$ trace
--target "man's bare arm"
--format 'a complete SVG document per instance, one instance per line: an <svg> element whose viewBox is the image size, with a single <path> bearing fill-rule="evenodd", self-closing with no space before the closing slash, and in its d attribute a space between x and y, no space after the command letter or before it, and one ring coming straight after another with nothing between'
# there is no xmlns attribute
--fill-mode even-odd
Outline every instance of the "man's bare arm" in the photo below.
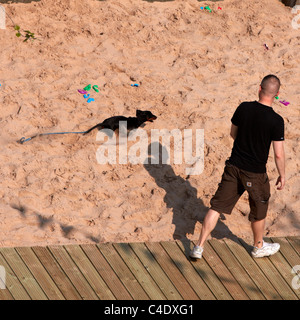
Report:
<svg viewBox="0 0 300 320"><path fill-rule="evenodd" d="M231 127L230 135L233 139L234 140L235 140L237 135L238 129L238 127L232 124Z"/></svg>
<svg viewBox="0 0 300 320"><path fill-rule="evenodd" d="M285 158L284 145L284 141L273 141L273 146L275 163L279 174L279 176L277 180L276 185L280 184L279 185L277 188L278 190L282 190L284 188L285 182Z"/></svg>

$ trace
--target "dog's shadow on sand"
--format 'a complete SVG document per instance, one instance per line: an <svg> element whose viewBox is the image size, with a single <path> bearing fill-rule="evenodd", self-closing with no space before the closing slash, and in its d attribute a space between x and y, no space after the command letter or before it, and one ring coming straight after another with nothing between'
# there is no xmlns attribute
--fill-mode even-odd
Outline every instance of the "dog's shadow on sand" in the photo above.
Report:
<svg viewBox="0 0 300 320"><path fill-rule="evenodd" d="M156 184L166 192L164 198L167 208L173 208L173 217L172 222L175 226L173 237L174 240L180 240L184 246L185 253L188 257L191 245L187 235L193 235L195 230L196 223L198 222L202 223L205 216L209 208L205 206L202 200L197 195L197 189L191 185L188 179L185 179L178 175L176 175L171 165L165 164L169 156L167 150L159 142L154 142L148 146L148 159L144 162L144 167L155 180ZM239 243L239 238L235 236L221 218L218 222L216 227L211 234L212 237L218 239L228 238ZM159 154L151 154L151 150L159 150ZM159 146L155 145L153 144L159 144Z"/></svg>

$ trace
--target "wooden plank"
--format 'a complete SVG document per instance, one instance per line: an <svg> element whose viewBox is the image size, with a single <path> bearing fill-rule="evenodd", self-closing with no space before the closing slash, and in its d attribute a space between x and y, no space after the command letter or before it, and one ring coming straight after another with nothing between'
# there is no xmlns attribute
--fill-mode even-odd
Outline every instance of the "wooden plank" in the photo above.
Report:
<svg viewBox="0 0 300 320"><path fill-rule="evenodd" d="M285 280L290 287L299 299L300 297L300 290L295 289L291 284L292 284L293 279L295 276L296 275L292 273L292 268L281 253L280 250L279 252L269 257L270 260L276 268L277 270Z"/></svg>
<svg viewBox="0 0 300 320"><path fill-rule="evenodd" d="M280 244L280 252L285 258L288 262L290 264L291 268L296 265L298 265L300 264L300 260L299 256L297 252L287 239L282 237L277 237L279 238L271 238L272 241Z"/></svg>
<svg viewBox="0 0 300 320"><path fill-rule="evenodd" d="M6 270L3 265L2 266L0 261L0 300L14 300L13 297L9 291L6 286Z"/></svg>
<svg viewBox="0 0 300 320"><path fill-rule="evenodd" d="M36 280L47 296L51 300L64 300L64 297L41 263L30 247L17 247L16 250Z"/></svg>
<svg viewBox="0 0 300 320"><path fill-rule="evenodd" d="M95 268L101 276L116 298L118 300L132 300L132 297L124 286L102 254L96 246L87 244L88 245L81 245L81 247L90 260L93 264Z"/></svg>
<svg viewBox="0 0 300 320"><path fill-rule="evenodd" d="M282 300L281 296L278 293L274 288L268 279L257 265L254 260L244 248L242 245L235 242L231 240L225 239L224 241L234 255L240 263L244 268L250 277L254 282L258 288L260 290L267 300Z"/></svg>
<svg viewBox="0 0 300 320"><path fill-rule="evenodd" d="M0 251L0 265L4 267L5 269L6 277L6 281L5 286L6 284L6 289L4 290L8 290L14 299L19 300L29 300L31 299L19 280L5 260L1 253L1 248Z"/></svg>
<svg viewBox="0 0 300 320"><path fill-rule="evenodd" d="M300 256L300 238L298 237L287 237L288 242L290 243L299 256Z"/></svg>
<svg viewBox="0 0 300 320"><path fill-rule="evenodd" d="M70 300L82 300L80 295L72 284L71 282L58 263L46 247L33 247L32 249L47 271L63 295L65 299Z"/></svg>
<svg viewBox="0 0 300 320"><path fill-rule="evenodd" d="M77 266L97 295L101 300L116 300L113 294L107 285L92 264L79 245L70 245L65 247L66 251L67 251Z"/></svg>
<svg viewBox="0 0 300 320"><path fill-rule="evenodd" d="M194 267L206 283L215 296L217 300L230 300L234 299L232 297L224 285L220 280L208 263L205 259L203 254L203 259L194 259L190 258ZM190 251L194 246L193 242L192 241L190 244Z"/></svg>
<svg viewBox="0 0 300 320"><path fill-rule="evenodd" d="M168 300L183 300L180 294L176 288L167 276L154 257L145 245L144 243L130 243L130 246L133 250L143 265L146 270L147 270L158 286Z"/></svg>
<svg viewBox="0 0 300 320"><path fill-rule="evenodd" d="M236 300L248 300L249 298L236 280L228 270L222 261L213 249L209 241L207 241L204 249L203 256L214 272L223 284L235 301Z"/></svg>
<svg viewBox="0 0 300 320"><path fill-rule="evenodd" d="M294 294L289 286L282 277L276 268L271 262L269 257L266 257L262 258L256 258L258 259L253 258L253 260L256 264L262 271L266 277L280 296L281 296L282 299L294 300L295 299L295 295ZM245 246L244 242L242 245Z"/></svg>
<svg viewBox="0 0 300 320"><path fill-rule="evenodd" d="M177 267L196 292L199 298L203 300L215 300L215 297L210 290L206 284L191 264L179 247L176 242L161 242L162 247L164 248Z"/></svg>
<svg viewBox="0 0 300 320"><path fill-rule="evenodd" d="M47 300L47 297L33 276L14 248L1 248L1 252L3 256L27 292L32 299L37 300Z"/></svg>
<svg viewBox="0 0 300 320"><path fill-rule="evenodd" d="M298 298L287 284L280 274L271 262L269 258L267 257L263 257L265 258L260 258L254 259L257 265L258 265L265 275L269 280L272 285L283 299L286 300L298 300Z"/></svg>
<svg viewBox="0 0 300 320"><path fill-rule="evenodd" d="M166 274L180 293L184 300L198 300L199 298L193 289L175 265L169 256L159 243L155 242L148 242L145 244Z"/></svg>
<svg viewBox="0 0 300 320"><path fill-rule="evenodd" d="M141 285L152 301L153 300L165 300L166 298L165 296L152 278L146 270L133 251L127 243L117 243L113 245L135 277Z"/></svg>
<svg viewBox="0 0 300 320"><path fill-rule="evenodd" d="M149 300L149 297L139 283L130 270L116 251L111 243L105 243L99 244L97 246L114 271L115 272L134 300Z"/></svg>
<svg viewBox="0 0 300 320"><path fill-rule="evenodd" d="M79 293L84 300L98 300L98 297L90 286L89 284L82 274L69 255L66 251L63 246L49 246L48 248L57 261L60 265L63 270Z"/></svg>
<svg viewBox="0 0 300 320"><path fill-rule="evenodd" d="M2 287L0 289L0 301L5 300L14 300L14 299L7 288L3 289L1 289Z"/></svg>
<svg viewBox="0 0 300 320"><path fill-rule="evenodd" d="M270 239L281 244L280 252L267 258L253 259L249 253L249 246L241 241L241 245L229 240L219 241L210 239L205 246L203 258L194 262L186 257L187 245L180 241L172 242L87 245L75 245L63 247L4 248L0 248L0 266L4 266L6 273L6 289L0 289L0 300L17 299L81 299L109 299L128 300L133 298L138 300L155 299L187 300L204 299L241 299L241 292L251 299L277 299L300 300L300 291L291 285L295 275L292 271L292 267L300 264L300 241L299 237L279 238Z"/></svg>
<svg viewBox="0 0 300 320"><path fill-rule="evenodd" d="M265 299L263 295L249 276L242 266L223 241L213 240L208 241L221 259L224 264L231 273L247 295L251 300L263 300Z"/></svg>
<svg viewBox="0 0 300 320"><path fill-rule="evenodd" d="M198 273L209 288L210 289L217 300L232 300L232 298L230 294L216 275L210 267L204 258L202 259L190 259L193 266ZM182 244L182 241L177 241L177 243L183 252L184 253L185 253L187 245ZM189 242L189 249L191 250L194 246L192 242Z"/></svg>

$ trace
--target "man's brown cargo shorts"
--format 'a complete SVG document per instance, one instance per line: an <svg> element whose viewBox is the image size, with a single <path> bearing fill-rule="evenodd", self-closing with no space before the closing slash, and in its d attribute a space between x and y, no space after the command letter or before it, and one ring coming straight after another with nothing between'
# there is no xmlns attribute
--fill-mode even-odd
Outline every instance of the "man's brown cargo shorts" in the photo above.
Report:
<svg viewBox="0 0 300 320"><path fill-rule="evenodd" d="M246 189L250 197L249 198L250 211L249 218L250 221L256 221L264 219L266 217L270 195L270 185L267 173L254 173L242 170L231 164L227 160L225 163L224 173L223 173L221 182L215 194L210 202L212 209L220 213L230 214L239 199Z"/></svg>

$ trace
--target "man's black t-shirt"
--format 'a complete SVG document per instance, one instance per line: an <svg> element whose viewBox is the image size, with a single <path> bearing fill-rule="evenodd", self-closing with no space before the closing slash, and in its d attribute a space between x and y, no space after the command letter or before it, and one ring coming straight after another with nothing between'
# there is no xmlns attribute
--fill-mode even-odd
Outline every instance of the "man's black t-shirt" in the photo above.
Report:
<svg viewBox="0 0 300 320"><path fill-rule="evenodd" d="M279 115L270 107L262 104L256 101L252 102L244 102L239 105L230 121L236 126L238 126L238 132L233 147L229 162L241 169L256 173L262 173L266 172L266 165L268 158L271 141L284 141L284 119Z"/></svg>

